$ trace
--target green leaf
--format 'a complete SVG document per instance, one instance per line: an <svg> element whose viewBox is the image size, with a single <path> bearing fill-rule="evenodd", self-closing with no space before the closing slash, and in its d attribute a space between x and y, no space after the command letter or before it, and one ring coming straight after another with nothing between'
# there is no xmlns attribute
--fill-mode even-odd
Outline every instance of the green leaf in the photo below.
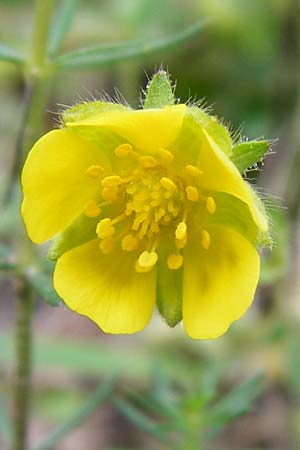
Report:
<svg viewBox="0 0 300 450"><path fill-rule="evenodd" d="M34 450L49 450L53 449L58 442L67 434L77 427L84 421L98 408L101 403L108 398L112 391L113 387L113 379L109 378L100 383L98 387L91 396L77 412L66 422L47 438L46 437L45 441L39 446Z"/></svg>
<svg viewBox="0 0 300 450"><path fill-rule="evenodd" d="M171 84L169 75L164 70L160 70L156 73L155 73L151 80L148 84L146 88L146 95L144 103L144 108L162 108L169 105L173 105L175 103L175 99L173 89Z"/></svg>
<svg viewBox="0 0 300 450"><path fill-rule="evenodd" d="M288 384L291 392L295 399L299 398L300 394L300 383L299 379L300 369L300 354L299 350L300 334L299 330L293 329L288 341L287 362L287 368Z"/></svg>
<svg viewBox="0 0 300 450"><path fill-rule="evenodd" d="M7 45L0 44L0 60L10 62L17 64L22 64L26 61L23 55L15 49L5 46Z"/></svg>
<svg viewBox="0 0 300 450"><path fill-rule="evenodd" d="M270 148L270 142L266 140L260 141L252 141L241 143L233 147L231 159L241 173L247 169L261 160L266 153Z"/></svg>
<svg viewBox="0 0 300 450"><path fill-rule="evenodd" d="M165 442L165 438L163 434L157 430L157 424L134 406L125 400L115 396L112 400L114 405L117 407L122 414L141 430L154 436L160 440L160 441Z"/></svg>
<svg viewBox="0 0 300 450"><path fill-rule="evenodd" d="M219 400L210 410L207 410L205 415L209 430L207 434L208 439L218 433L226 424L231 422L236 418L248 412L248 411L253 403L261 394L263 389L262 382L262 375L258 375L254 377L235 388L230 392Z"/></svg>
<svg viewBox="0 0 300 450"><path fill-rule="evenodd" d="M55 16L49 31L48 50L49 54L53 55L58 51L64 37L69 30L74 16L76 12L78 4L78 0L61 0L61 2L56 15Z"/></svg>
<svg viewBox="0 0 300 450"><path fill-rule="evenodd" d="M6 442L8 443L11 441L12 433L12 427L6 411L7 411L6 407L6 403L2 397L1 393L0 396L0 431Z"/></svg>
<svg viewBox="0 0 300 450"><path fill-rule="evenodd" d="M31 267L26 274L26 278L33 287L38 294L45 302L51 306L60 306L64 303L56 293L53 287L51 274L47 274L43 272L37 267Z"/></svg>
<svg viewBox="0 0 300 450"><path fill-rule="evenodd" d="M64 124L71 123L81 120L87 119L95 115L112 111L120 111L124 110L125 111L129 109L129 107L121 104L111 102L101 101L94 101L88 102L80 103L74 106L63 111L62 116L62 120Z"/></svg>
<svg viewBox="0 0 300 450"><path fill-rule="evenodd" d="M88 68L106 65L133 58L144 57L144 58L167 49L177 47L200 32L204 26L204 20L201 20L183 30L176 33L158 38L128 42L118 44L106 45L97 45L75 50L61 55L53 60L54 64L62 68Z"/></svg>
<svg viewBox="0 0 300 450"><path fill-rule="evenodd" d="M14 270L16 267L16 265L14 261L12 261L10 249L5 245L0 243L0 270Z"/></svg>
<svg viewBox="0 0 300 450"><path fill-rule="evenodd" d="M201 108L194 106L189 107L189 111L192 115L192 116L207 132L214 140L222 151L228 155L231 155L232 151L232 143L230 134L227 128L217 120L217 118L208 114Z"/></svg>

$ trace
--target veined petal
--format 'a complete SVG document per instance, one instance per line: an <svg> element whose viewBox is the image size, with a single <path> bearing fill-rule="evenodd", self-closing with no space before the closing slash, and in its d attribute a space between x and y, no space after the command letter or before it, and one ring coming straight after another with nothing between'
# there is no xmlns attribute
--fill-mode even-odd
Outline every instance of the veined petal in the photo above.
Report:
<svg viewBox="0 0 300 450"><path fill-rule="evenodd" d="M208 230L211 237L211 244L208 250L202 248L196 233L185 251L184 258L183 291L183 320L186 331L190 337L198 339L208 339L215 338L225 333L232 322L240 318L245 312L252 302L259 277L260 258L257 252L248 240L232 229L220 226L211 226Z"/></svg>
<svg viewBox="0 0 300 450"><path fill-rule="evenodd" d="M180 129L186 110L185 104L180 104L160 109L154 109L119 111L112 111L105 114L98 114L87 119L75 122L69 122L65 125L69 127L78 127L105 128L118 134L141 150L148 151L154 150L168 146L176 137Z"/></svg>
<svg viewBox="0 0 300 450"><path fill-rule="evenodd" d="M120 251L116 251L108 255L104 255L99 251L99 240L94 240L68 251L58 259L54 275L54 287L69 308L93 320L106 333L133 333L141 330L147 325L151 318L155 302L156 276L156 270L146 273L137 273L134 267L137 254Z"/></svg>
<svg viewBox="0 0 300 450"><path fill-rule="evenodd" d="M22 207L22 213L28 234L34 242L41 243L47 240L65 228L82 210L87 201L96 195L99 188L96 182L85 175L87 168L94 164L99 165L108 170L109 166L108 160L94 144L85 140L68 128L49 132L37 141L30 152L25 163L22 174L22 184L24 197Z"/></svg>
<svg viewBox="0 0 300 450"><path fill-rule="evenodd" d="M262 206L260 206L256 197L251 188L243 179L238 170L225 153L220 150L220 149L214 141L205 130L202 130L202 142L198 157L197 163L198 167L204 172L201 178L201 184L203 188L212 191L224 192L237 197L248 204L250 210L254 220L259 229L265 232L268 230L268 222L265 214L262 210Z"/></svg>

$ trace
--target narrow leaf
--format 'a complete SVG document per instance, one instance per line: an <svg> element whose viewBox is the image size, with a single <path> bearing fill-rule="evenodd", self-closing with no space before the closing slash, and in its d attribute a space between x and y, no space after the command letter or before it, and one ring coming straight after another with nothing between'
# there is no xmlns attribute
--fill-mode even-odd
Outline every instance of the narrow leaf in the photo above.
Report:
<svg viewBox="0 0 300 450"><path fill-rule="evenodd" d="M64 37L69 30L73 19L77 9L78 4L78 0L61 0L61 3L58 9L57 14L55 14L54 19L49 32L48 51L51 55L55 54L59 49Z"/></svg>
<svg viewBox="0 0 300 450"><path fill-rule="evenodd" d="M110 45L98 45L75 50L64 54L54 59L54 64L63 68L87 68L115 63L124 60L133 58L144 57L175 47L193 37L203 29L204 20L197 22L184 30L170 35L157 38L123 43Z"/></svg>
<svg viewBox="0 0 300 450"><path fill-rule="evenodd" d="M1 431L3 437L7 443L11 443L10 442L12 435L11 423L10 422L8 416L6 412L6 407L4 399L0 397L0 433Z"/></svg>
<svg viewBox="0 0 300 450"><path fill-rule="evenodd" d="M37 293L45 302L51 306L60 306L64 303L62 301L56 293L53 287L52 282L52 276L43 272L36 267L32 267L26 272L26 277L29 282L33 287Z"/></svg>
<svg viewBox="0 0 300 450"><path fill-rule="evenodd" d="M175 100L173 91L169 75L163 70L159 70L152 78L147 86L146 97L144 103L144 108L162 108L166 106L174 104Z"/></svg>
<svg viewBox="0 0 300 450"><path fill-rule="evenodd" d="M44 443L37 447L36 450L49 450L53 449L58 442L67 434L77 427L90 416L111 393L113 388L113 382L111 378L100 383L100 384L83 406L66 422L44 441Z"/></svg>
<svg viewBox="0 0 300 450"><path fill-rule="evenodd" d="M119 410L128 419L141 430L145 432L154 436L164 443L165 438L157 429L157 424L151 419L144 414L131 404L124 400L118 397L113 397L113 403Z"/></svg>
<svg viewBox="0 0 300 450"><path fill-rule="evenodd" d="M252 141L241 143L232 148L232 153L231 160L236 166L240 172L243 172L250 167L261 160L262 158L270 148L270 142L265 140L260 141Z"/></svg>
<svg viewBox="0 0 300 450"><path fill-rule="evenodd" d="M12 259L9 248L3 244L0 244L0 270L11 270L15 269L16 265L14 261Z"/></svg>
<svg viewBox="0 0 300 450"><path fill-rule="evenodd" d="M247 413L253 403L262 392L262 375L258 375L235 388L225 396L210 409L210 411L207 411L206 418L209 427L208 438L219 432L225 425L241 415Z"/></svg>
<svg viewBox="0 0 300 450"><path fill-rule="evenodd" d="M10 62L17 64L22 64L26 61L23 55L15 49L5 46L7 45L0 44L0 60Z"/></svg>

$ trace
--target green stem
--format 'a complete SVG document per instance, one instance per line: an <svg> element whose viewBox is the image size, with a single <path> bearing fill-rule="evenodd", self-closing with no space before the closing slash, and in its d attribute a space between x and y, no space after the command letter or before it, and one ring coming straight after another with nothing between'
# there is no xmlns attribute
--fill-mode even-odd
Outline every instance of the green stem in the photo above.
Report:
<svg viewBox="0 0 300 450"><path fill-rule="evenodd" d="M46 53L49 26L53 4L53 0L35 0L35 9L32 46L26 79L26 105L24 118L20 132L15 164L15 174L19 176L21 166L29 149L43 128L43 115L49 87L49 71L47 66ZM14 425L13 450L27 450L27 433L29 421L29 414L31 382L31 344L33 304L34 294L32 288L21 274L18 278L19 286L17 304L16 343L16 372L14 390ZM20 233L22 239L19 246L20 250L19 261L21 272L26 271L27 264L33 257L33 250L27 238Z"/></svg>
<svg viewBox="0 0 300 450"><path fill-rule="evenodd" d="M31 327L33 303L33 297L31 289L25 280L20 280L20 285L18 290L17 309L16 340L16 356L17 362L14 389L14 435L13 450L26 450L28 415L30 391L31 359Z"/></svg>

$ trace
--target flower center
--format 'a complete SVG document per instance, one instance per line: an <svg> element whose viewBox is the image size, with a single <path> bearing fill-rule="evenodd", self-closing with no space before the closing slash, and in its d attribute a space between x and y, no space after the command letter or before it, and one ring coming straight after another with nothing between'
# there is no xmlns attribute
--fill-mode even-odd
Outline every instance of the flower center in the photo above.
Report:
<svg viewBox="0 0 300 450"><path fill-rule="evenodd" d="M173 163L174 155L166 149L158 149L155 153L146 155L137 153L130 144L122 144L115 149L117 160L115 173L106 175L102 167L97 165L90 166L85 174L99 183L101 197L99 201L94 199L87 203L84 212L89 217L95 217L100 216L103 207L109 205L115 206L114 210L119 212L113 217L106 217L100 220L95 231L100 241L100 250L105 254L109 254L119 245L123 251L130 252L140 251L135 266L136 272L148 272L154 267L158 259L157 248L161 240L172 238L175 251L167 257L166 263L171 270L179 269L183 263L181 252L187 243L188 235L188 217L191 211L196 205L211 215L217 210L213 197L202 195L201 188L201 181L202 171L195 166L189 165L179 171ZM209 250L211 240L208 231L203 229L200 234L199 239L204 249Z"/></svg>

